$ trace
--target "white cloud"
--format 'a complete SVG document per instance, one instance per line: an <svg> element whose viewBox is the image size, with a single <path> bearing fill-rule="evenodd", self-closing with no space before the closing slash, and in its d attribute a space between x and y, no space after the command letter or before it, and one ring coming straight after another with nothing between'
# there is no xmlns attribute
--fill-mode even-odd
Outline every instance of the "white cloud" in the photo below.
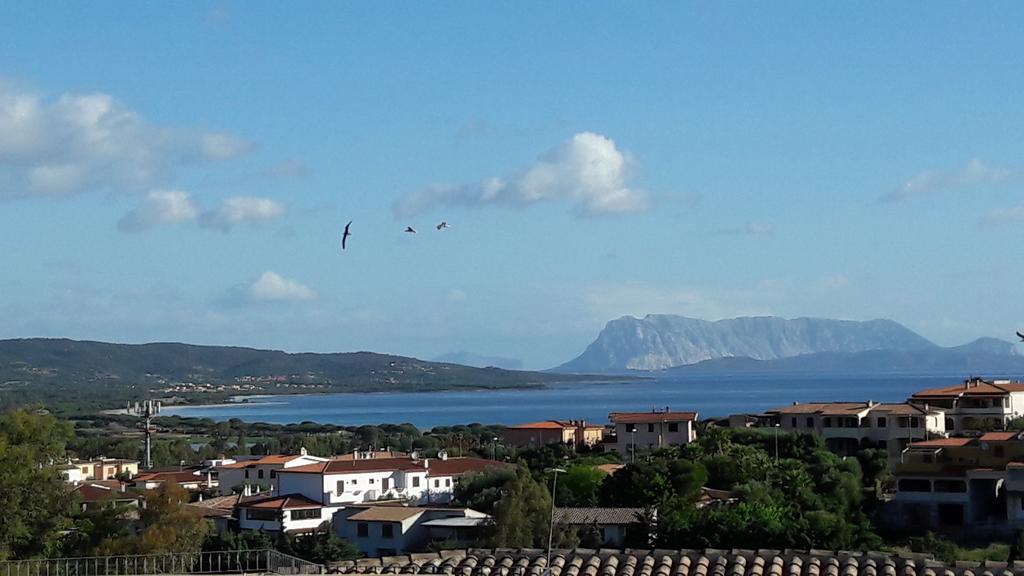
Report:
<svg viewBox="0 0 1024 576"><path fill-rule="evenodd" d="M446 295L447 301L451 303L459 303L464 302L468 299L468 294L463 290L457 288L453 288L448 291Z"/></svg>
<svg viewBox="0 0 1024 576"><path fill-rule="evenodd" d="M315 291L308 287L292 280L287 279L272 271L265 271L248 289L248 294L251 300L256 301L303 301L316 299L317 295Z"/></svg>
<svg viewBox="0 0 1024 576"><path fill-rule="evenodd" d="M150 188L185 164L198 161L220 161L249 152L254 145L236 136L149 124L134 111L104 93L64 94L52 100L0 78L0 200L34 196L64 196L90 191L140 191Z"/></svg>
<svg viewBox="0 0 1024 576"><path fill-rule="evenodd" d="M145 199L139 206L125 214L118 223L119 230L129 232L135 232L149 229L159 225L190 221L196 218L199 211L196 203L187 192L179 190L155 190L148 193Z"/></svg>
<svg viewBox="0 0 1024 576"><path fill-rule="evenodd" d="M283 205L269 198L261 197L232 197L226 199L217 209L203 213L200 217L200 225L204 227L216 228L226 232L236 225L264 223L278 218L284 215L285 209Z"/></svg>
<svg viewBox="0 0 1024 576"><path fill-rule="evenodd" d="M906 200L910 198L953 189L992 184L997 184L1005 182L1016 175L1011 170L989 166L979 159L971 159L964 168L953 171L946 171L930 170L922 172L911 178L892 191L881 196L878 201L885 203L892 203Z"/></svg>
<svg viewBox="0 0 1024 576"><path fill-rule="evenodd" d="M533 165L513 176L504 178L493 177L475 185L453 186L435 186L412 193L399 200L393 207L396 217L409 217L440 206L456 206L479 207L495 204L523 206L545 201L564 200L571 202L578 214L590 216L643 211L649 207L646 193L627 186L629 158L616 148L614 140L588 131L574 135L570 140L540 156Z"/></svg>
<svg viewBox="0 0 1024 576"><path fill-rule="evenodd" d="M994 209L981 216L978 221L980 226L993 225L1008 224L1024 222L1024 204L1019 204L1010 207Z"/></svg>

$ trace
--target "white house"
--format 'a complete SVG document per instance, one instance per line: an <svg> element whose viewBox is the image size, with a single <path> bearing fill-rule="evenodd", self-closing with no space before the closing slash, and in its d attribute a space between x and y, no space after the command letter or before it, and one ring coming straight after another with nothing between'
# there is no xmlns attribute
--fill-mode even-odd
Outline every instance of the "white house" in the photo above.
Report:
<svg viewBox="0 0 1024 576"><path fill-rule="evenodd" d="M684 445L696 440L696 421L699 415L695 412L674 412L667 407L663 410L653 410L649 412L615 412L608 415L615 427L617 440L613 449L624 455L630 455L639 450L646 450L673 445Z"/></svg>
<svg viewBox="0 0 1024 576"><path fill-rule="evenodd" d="M231 494L235 489L246 485L254 487L265 487L276 493L277 483L277 475L280 470L315 464L328 463L328 459L308 455L304 449L297 455L269 455L256 459L242 460L220 465L215 467L218 477L220 494L225 495Z"/></svg>
<svg viewBox="0 0 1024 576"><path fill-rule="evenodd" d="M960 384L915 392L909 401L914 404L945 411L944 427L947 432L960 434L964 430L1004 429L1011 420L1024 416L1024 383L1007 380L986 380L979 378L969 378Z"/></svg>
<svg viewBox="0 0 1024 576"><path fill-rule="evenodd" d="M268 532L310 532L331 521L330 517L322 505L301 495L289 495L285 496L275 496L242 501L235 506L238 513L238 525L240 530L260 530Z"/></svg>
<svg viewBox="0 0 1024 576"><path fill-rule="evenodd" d="M475 540L478 530L490 520L489 515L466 508L412 507L389 505L374 506L348 506L338 511L334 517L334 529L337 534L356 546L364 553L370 556L385 556L425 549L431 541L444 541L452 543L469 542Z"/></svg>
<svg viewBox="0 0 1024 576"><path fill-rule="evenodd" d="M415 504L443 504L451 501L455 484L460 477L469 472L481 472L490 468L507 467L505 463L477 458L448 458L443 452L438 459L400 458L363 458L337 460L277 470L277 494L300 494L325 506L339 506L385 499L400 499Z"/></svg>

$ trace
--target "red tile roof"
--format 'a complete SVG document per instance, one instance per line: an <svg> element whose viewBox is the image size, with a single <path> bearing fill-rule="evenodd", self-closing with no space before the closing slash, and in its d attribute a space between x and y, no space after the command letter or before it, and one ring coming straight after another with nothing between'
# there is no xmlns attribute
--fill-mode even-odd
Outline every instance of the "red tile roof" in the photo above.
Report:
<svg viewBox="0 0 1024 576"><path fill-rule="evenodd" d="M339 474L361 472L384 471L394 470L399 471L407 471L428 470L424 462L428 463L430 474L440 476L456 476L472 471L482 471L488 468L510 466L505 463L486 459L468 458L449 458L445 460L438 458L415 460L408 458L375 458L355 460L334 460L326 463L301 466L280 470L278 474L294 473L321 474Z"/></svg>
<svg viewBox="0 0 1024 576"><path fill-rule="evenodd" d="M918 448L932 448L967 446L975 439L969 438L941 438L911 443L909 447Z"/></svg>
<svg viewBox="0 0 1024 576"><path fill-rule="evenodd" d="M614 423L649 423L670 422L695 421L699 415L695 412L652 411L654 412L614 412L609 414L610 420Z"/></svg>
<svg viewBox="0 0 1024 576"><path fill-rule="evenodd" d="M70 487L69 491L79 495L82 501L87 503L114 500L129 500L141 498L137 493L122 492L122 482L114 480L106 481L94 481L81 483Z"/></svg>
<svg viewBox="0 0 1024 576"><path fill-rule="evenodd" d="M556 430L570 428L574 428L574 426L570 424L553 420L521 424L513 426L509 426L508 429L547 429Z"/></svg>
<svg viewBox="0 0 1024 576"><path fill-rule="evenodd" d="M982 435L978 440L989 442L995 442L1016 440L1021 432L1011 431L1009 432L988 432Z"/></svg>
<svg viewBox="0 0 1024 576"><path fill-rule="evenodd" d="M932 398L936 397L951 398L963 396L1001 396L1013 392L1024 392L1024 383L1020 382L996 381L972 380L959 384L920 391L913 394L912 398Z"/></svg>
<svg viewBox="0 0 1024 576"><path fill-rule="evenodd" d="M282 496L275 496L251 500L239 503L238 507L243 508L272 509L283 510L321 508L322 504L299 494L291 494Z"/></svg>

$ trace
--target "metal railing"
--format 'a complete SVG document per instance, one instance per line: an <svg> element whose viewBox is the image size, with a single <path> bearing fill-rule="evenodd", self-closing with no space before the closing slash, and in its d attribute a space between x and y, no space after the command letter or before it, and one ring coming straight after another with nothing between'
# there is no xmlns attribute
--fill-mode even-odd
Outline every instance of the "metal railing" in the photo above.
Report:
<svg viewBox="0 0 1024 576"><path fill-rule="evenodd" d="M272 550L260 550L111 556L60 558L0 562L0 576L135 576L191 574L268 574L293 575L319 574L325 571L321 565Z"/></svg>

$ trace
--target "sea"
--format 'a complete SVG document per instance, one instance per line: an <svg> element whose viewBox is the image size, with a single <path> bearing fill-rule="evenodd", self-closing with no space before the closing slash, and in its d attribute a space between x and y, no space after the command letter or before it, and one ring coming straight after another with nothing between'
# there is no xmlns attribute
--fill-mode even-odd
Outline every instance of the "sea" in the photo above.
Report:
<svg viewBox="0 0 1024 576"><path fill-rule="evenodd" d="M667 408L680 411L697 411L701 419L743 413L759 413L771 408L816 401L857 401L902 402L918 390L957 384L964 376L845 376L772 375L761 377L753 376L655 379L608 383L576 383L554 384L543 388L405 393L341 393L306 395L240 397L225 405L164 407L161 414L209 418L220 421L236 418L246 421L282 424L308 422L349 426L389 423L410 423L422 429L448 425L477 423L506 425L553 419L581 419L597 423L607 423L609 413L616 411L644 411Z"/></svg>

